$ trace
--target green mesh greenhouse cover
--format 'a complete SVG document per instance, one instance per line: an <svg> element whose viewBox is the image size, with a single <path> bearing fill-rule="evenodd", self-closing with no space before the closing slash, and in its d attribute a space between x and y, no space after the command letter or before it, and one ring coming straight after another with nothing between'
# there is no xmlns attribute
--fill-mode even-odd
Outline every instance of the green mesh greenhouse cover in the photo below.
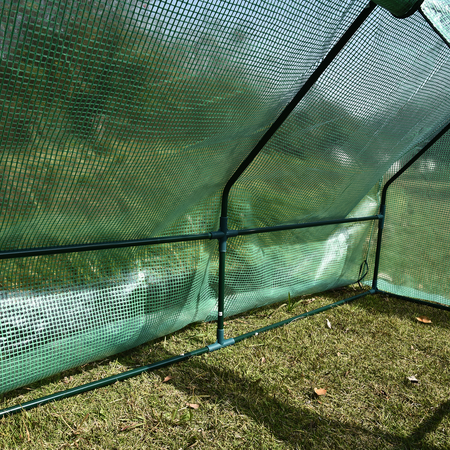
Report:
<svg viewBox="0 0 450 450"><path fill-rule="evenodd" d="M179 329L190 323L218 319L219 256L217 240L208 238L162 244L7 258L14 251L187 235L209 235L219 229L223 187L356 19L368 9L367 0L315 0L217 1L7 0L0 3L0 144L1 148L0 227L1 276L0 281L0 392L5 392L63 370L119 352ZM302 99L232 187L228 204L228 229L236 230L377 215L383 184L446 126L450 118L450 50L445 40L450 37L450 1L379 1ZM374 220L268 233L241 235L228 239L224 293L226 316L299 295L351 284L361 279L368 284L373 276L377 226ZM449 304L450 135L446 135L394 182L388 194L384 241L379 268L379 286L388 292Z"/></svg>

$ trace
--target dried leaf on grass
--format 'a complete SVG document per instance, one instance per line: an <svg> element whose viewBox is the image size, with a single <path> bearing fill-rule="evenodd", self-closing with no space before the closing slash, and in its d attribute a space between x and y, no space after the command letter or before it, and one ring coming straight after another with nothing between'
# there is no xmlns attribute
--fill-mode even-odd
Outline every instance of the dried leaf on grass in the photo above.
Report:
<svg viewBox="0 0 450 450"><path fill-rule="evenodd" d="M327 391L325 389L315 388L314 391L318 396L322 396L326 395Z"/></svg>
<svg viewBox="0 0 450 450"><path fill-rule="evenodd" d="M188 408L195 409L199 409L200 405L199 404L191 403L186 403L186 405Z"/></svg>
<svg viewBox="0 0 450 450"><path fill-rule="evenodd" d="M426 316L421 316L416 318L417 320L418 321L424 323L432 323L431 319L430 319Z"/></svg>
<svg viewBox="0 0 450 450"><path fill-rule="evenodd" d="M261 358L261 363L265 363L266 362L266 358L264 357Z"/></svg>
<svg viewBox="0 0 450 450"><path fill-rule="evenodd" d="M167 382L171 380L172 378L172 376L166 376L163 381L163 382Z"/></svg>
<svg viewBox="0 0 450 450"><path fill-rule="evenodd" d="M326 320L327 326L330 330L332 327L331 323L327 318Z"/></svg>
<svg viewBox="0 0 450 450"><path fill-rule="evenodd" d="M419 383L419 381L414 375L412 376L408 376L407 379L408 380L412 383Z"/></svg>

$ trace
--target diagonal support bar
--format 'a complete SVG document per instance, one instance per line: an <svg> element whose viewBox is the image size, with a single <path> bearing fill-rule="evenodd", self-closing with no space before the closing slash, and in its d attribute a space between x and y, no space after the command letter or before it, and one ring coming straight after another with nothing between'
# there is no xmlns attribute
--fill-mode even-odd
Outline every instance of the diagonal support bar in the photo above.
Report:
<svg viewBox="0 0 450 450"><path fill-rule="evenodd" d="M275 133L285 121L291 113L314 85L344 47L377 6L372 0L367 7L362 11L346 31L336 43L297 93L280 114L253 149L243 161L236 170L225 185L222 196L222 207L221 216L226 218L228 209L228 201L230 190L243 173L249 166Z"/></svg>
<svg viewBox="0 0 450 450"><path fill-rule="evenodd" d="M216 343L191 352L179 355L148 365L136 368L126 372L63 391L57 392L50 395L4 409L0 411L0 419L20 412L29 410L48 403L68 398L93 390L113 384L150 371L157 370L188 359L194 356L199 356L203 354L217 350L270 330L286 325L294 321L311 316L350 302L374 292L370 290L357 295L296 316L239 336L233 339L228 339L222 344Z"/></svg>

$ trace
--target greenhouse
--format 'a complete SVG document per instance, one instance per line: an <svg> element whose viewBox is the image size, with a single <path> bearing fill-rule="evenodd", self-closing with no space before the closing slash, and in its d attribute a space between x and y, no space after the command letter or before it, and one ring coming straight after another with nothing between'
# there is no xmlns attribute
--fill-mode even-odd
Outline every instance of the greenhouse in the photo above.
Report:
<svg viewBox="0 0 450 450"><path fill-rule="evenodd" d="M289 298L359 283L367 289L361 294L328 306L334 307L371 293L385 292L445 309L450 306L449 178L450 170L450 0L367 0L196 1L8 0L0 5L1 192L0 239L0 393L8 392L62 371L121 352L202 321L217 321L217 341L189 353L2 411L0 417L234 344L266 330L256 330L241 336L228 336L223 318Z"/></svg>

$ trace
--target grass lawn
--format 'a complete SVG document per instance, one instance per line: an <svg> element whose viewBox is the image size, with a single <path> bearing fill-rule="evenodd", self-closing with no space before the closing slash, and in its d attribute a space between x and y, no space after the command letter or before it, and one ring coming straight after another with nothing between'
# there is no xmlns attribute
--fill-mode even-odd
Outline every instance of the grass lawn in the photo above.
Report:
<svg viewBox="0 0 450 450"><path fill-rule="evenodd" d="M102 449L154 448L159 449L227 449L244 447L251 449L448 449L450 445L450 371L449 367L450 315L446 312L384 296L366 296L349 304L243 341L237 345L107 387L0 420L0 449L61 449L65 448ZM190 326L181 331L122 354L66 372L2 396L0 404L3 408L204 346L215 340L215 323L203 323ZM281 303L242 314L226 321L226 337L232 337L354 294L357 288L352 287L317 295L298 297L292 304ZM429 317L432 323L424 324L415 319L421 316ZM326 395L317 396L315 388L326 390ZM419 383L408 381L414 375Z"/></svg>

